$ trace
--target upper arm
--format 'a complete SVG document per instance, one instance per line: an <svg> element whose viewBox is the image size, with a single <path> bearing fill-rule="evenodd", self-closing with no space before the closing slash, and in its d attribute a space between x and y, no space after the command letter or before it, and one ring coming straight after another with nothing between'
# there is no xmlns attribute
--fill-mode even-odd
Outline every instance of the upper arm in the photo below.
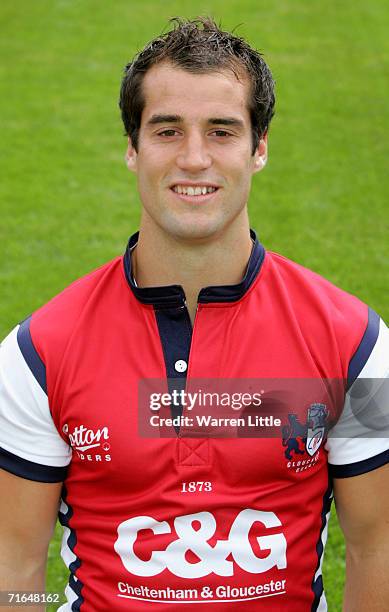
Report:
<svg viewBox="0 0 389 612"><path fill-rule="evenodd" d="M334 479L334 492L337 514L348 546L355 549L361 548L364 554L368 554L369 550L375 550L379 547L388 546L389 540L389 463L377 469L355 477Z"/></svg>
<svg viewBox="0 0 389 612"><path fill-rule="evenodd" d="M355 372L346 396L342 415L337 424L329 434L327 445L330 472L333 477L335 501L340 524L344 532L349 547L363 545L367 549L372 545L380 544L377 538L388 540L389 512L389 367L388 359L389 341L389 332L383 321L376 316L372 317L373 327L369 324L359 347L352 360Z"/></svg>
<svg viewBox="0 0 389 612"><path fill-rule="evenodd" d="M49 542L52 536L58 512L62 483L47 483L37 482L18 477L0 468L0 559L5 559L12 555L17 559L22 553L24 557L45 561Z"/></svg>
<svg viewBox="0 0 389 612"><path fill-rule="evenodd" d="M372 315L361 342L350 363L348 386L343 412L328 441L329 466L333 481L335 502L340 524L346 539L346 579L343 610L349 612L388 610L389 594L386 577L389 560L389 363L389 331L383 322Z"/></svg>
<svg viewBox="0 0 389 612"><path fill-rule="evenodd" d="M16 568L18 563L26 565L33 558L32 567L43 563L46 558L48 544L52 535L58 510L62 485L71 456L70 448L60 436L54 424L45 387L41 380L45 378L45 368L34 348L26 321L9 335L0 346L0 563L5 568Z"/></svg>

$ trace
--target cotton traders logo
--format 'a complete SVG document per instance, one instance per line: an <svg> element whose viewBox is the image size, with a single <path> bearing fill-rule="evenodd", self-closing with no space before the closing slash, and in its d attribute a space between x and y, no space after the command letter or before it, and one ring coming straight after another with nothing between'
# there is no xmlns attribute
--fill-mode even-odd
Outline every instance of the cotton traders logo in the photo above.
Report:
<svg viewBox="0 0 389 612"><path fill-rule="evenodd" d="M70 445L76 452L79 458L83 461L93 461L97 462L102 461L111 461L111 456L107 454L110 448L108 427L104 427L95 431L93 429L89 429L83 425L76 426L71 434L69 431L69 427L66 423L62 429L63 433L68 436Z"/></svg>
<svg viewBox="0 0 389 612"><path fill-rule="evenodd" d="M283 438L282 442L285 449L285 458L289 460L287 466L288 468L298 472L308 469L316 463L319 457L319 449L325 439L327 421L329 412L325 404L317 403L312 403L307 411L307 418L305 424L299 421L298 414L288 414L289 425L283 426L282 431Z"/></svg>

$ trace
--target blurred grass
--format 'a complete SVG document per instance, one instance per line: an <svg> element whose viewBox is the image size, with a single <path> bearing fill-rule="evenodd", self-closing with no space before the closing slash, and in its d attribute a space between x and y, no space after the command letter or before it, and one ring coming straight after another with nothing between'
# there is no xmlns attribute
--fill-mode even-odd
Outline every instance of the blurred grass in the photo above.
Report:
<svg viewBox="0 0 389 612"><path fill-rule="evenodd" d="M237 31L265 53L277 82L277 112L270 133L269 164L266 171L255 177L250 205L252 223L267 248L275 250L319 272L338 285L362 298L387 319L388 315L387 291L388 271L386 240L388 226L387 191L388 125L387 82L389 61L388 22L389 6L384 0L354 1L280 0L182 1L171 2L114 0L111 4L97 0L2 0L0 7L1 36L0 41L1 179L0 274L0 337L4 336L16 323L78 277L123 251L127 238L138 226L139 206L134 177L128 174L123 161L125 146L117 105L121 69L138 48L164 28L169 16L211 14L228 29L242 23ZM332 520L324 570L330 611L341 609L341 593L344 576L343 540L336 522ZM58 531L50 549L48 591L63 590L65 572L58 558Z"/></svg>

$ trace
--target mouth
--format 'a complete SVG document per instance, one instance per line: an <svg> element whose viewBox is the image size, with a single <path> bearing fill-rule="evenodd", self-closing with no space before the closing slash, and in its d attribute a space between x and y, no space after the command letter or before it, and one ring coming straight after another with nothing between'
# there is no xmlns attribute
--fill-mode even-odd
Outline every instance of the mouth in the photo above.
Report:
<svg viewBox="0 0 389 612"><path fill-rule="evenodd" d="M177 183L170 187L171 191L175 194L181 199L185 201L196 202L201 202L209 200L219 189L219 187L215 185L205 184L183 184Z"/></svg>

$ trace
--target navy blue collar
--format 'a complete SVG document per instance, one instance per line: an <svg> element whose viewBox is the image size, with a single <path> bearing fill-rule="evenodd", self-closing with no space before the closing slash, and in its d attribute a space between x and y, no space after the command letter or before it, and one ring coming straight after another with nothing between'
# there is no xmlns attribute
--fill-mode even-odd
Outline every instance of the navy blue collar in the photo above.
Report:
<svg viewBox="0 0 389 612"><path fill-rule="evenodd" d="M233 302L237 301L243 297L253 283L261 268L265 254L265 249L259 242L254 231L250 229L250 234L253 241L253 246L244 278L240 283L233 285L215 286L211 286L201 289L198 298L198 303ZM139 287L135 284L131 268L131 251L137 243L139 232L136 232L129 240L126 251L124 255L124 267L127 281L136 298L142 303L152 305L159 308L171 308L185 305L185 294L183 288L179 285L174 285L155 287Z"/></svg>

